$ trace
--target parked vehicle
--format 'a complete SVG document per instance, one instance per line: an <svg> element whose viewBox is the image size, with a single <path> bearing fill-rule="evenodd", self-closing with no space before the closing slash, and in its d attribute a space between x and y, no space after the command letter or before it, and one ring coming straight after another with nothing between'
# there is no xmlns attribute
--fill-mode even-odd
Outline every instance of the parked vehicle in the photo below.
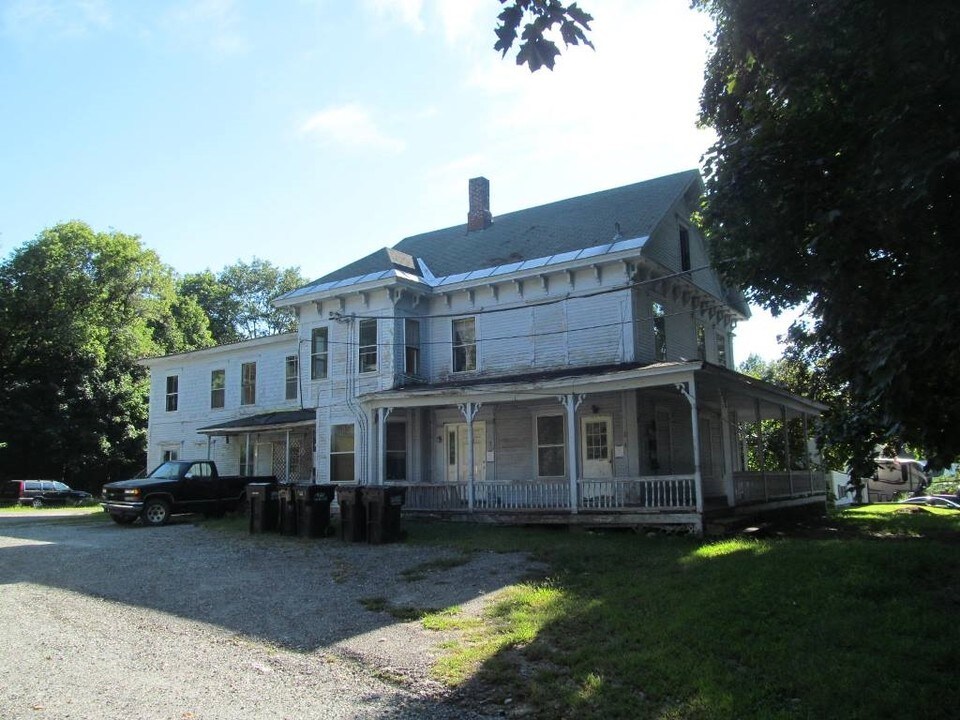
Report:
<svg viewBox="0 0 960 720"><path fill-rule="evenodd" d="M881 456L875 458L876 470L873 476L865 479L869 502L890 502L899 494L921 492L930 482L923 470L923 461L905 457L885 457Z"/></svg>
<svg viewBox="0 0 960 720"><path fill-rule="evenodd" d="M941 496L919 496L917 497L912 497L899 501L900 504L923 505L927 506L944 508L960 510L960 498L949 498Z"/></svg>
<svg viewBox="0 0 960 720"><path fill-rule="evenodd" d="M63 482L52 480L10 480L0 484L0 502L24 505L31 505L36 508L47 506L67 505L78 506L92 501L93 497L90 493L73 489Z"/></svg>
<svg viewBox="0 0 960 720"><path fill-rule="evenodd" d="M197 461L166 461L143 478L108 483L103 487L101 505L117 524L131 524L139 517L146 525L164 525L174 514L198 512L215 515L244 507L247 484L257 482L273 482L274 477L220 476L213 460Z"/></svg>

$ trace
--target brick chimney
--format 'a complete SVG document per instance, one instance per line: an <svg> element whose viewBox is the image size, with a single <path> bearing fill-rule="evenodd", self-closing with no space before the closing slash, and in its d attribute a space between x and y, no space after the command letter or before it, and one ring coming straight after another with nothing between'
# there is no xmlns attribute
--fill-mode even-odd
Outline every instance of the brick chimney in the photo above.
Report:
<svg viewBox="0 0 960 720"><path fill-rule="evenodd" d="M487 229L492 223L492 216L490 211L489 194L489 181L483 177L477 177L469 180L469 207L467 225L468 232Z"/></svg>

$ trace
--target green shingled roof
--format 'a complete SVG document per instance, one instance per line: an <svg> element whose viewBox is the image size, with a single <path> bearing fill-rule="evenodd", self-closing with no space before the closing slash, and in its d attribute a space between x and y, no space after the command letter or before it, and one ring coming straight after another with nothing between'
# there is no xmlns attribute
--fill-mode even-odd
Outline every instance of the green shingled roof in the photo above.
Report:
<svg viewBox="0 0 960 720"><path fill-rule="evenodd" d="M423 259L431 271L438 277L548 256L612 242L617 232L617 224L622 238L649 236L672 205L692 184L699 181L698 171L690 170L659 178L500 215L494 214L492 226L468 233L466 224L405 238L390 250L382 249L343 267L317 280L312 285L341 280L391 269L405 255Z"/></svg>

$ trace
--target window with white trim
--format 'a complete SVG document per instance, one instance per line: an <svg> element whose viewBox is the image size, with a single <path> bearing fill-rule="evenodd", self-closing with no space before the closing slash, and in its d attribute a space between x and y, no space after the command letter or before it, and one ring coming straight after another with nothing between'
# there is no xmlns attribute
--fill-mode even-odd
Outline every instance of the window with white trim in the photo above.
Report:
<svg viewBox="0 0 960 720"><path fill-rule="evenodd" d="M250 362L241 364L241 405L251 405L256 403L256 385L257 367L256 362Z"/></svg>
<svg viewBox="0 0 960 720"><path fill-rule="evenodd" d="M405 345L404 366L404 374L411 376L420 376L420 354L421 350L420 335L420 324L419 320L411 319L405 319L404 324L404 341Z"/></svg>
<svg viewBox="0 0 960 720"><path fill-rule="evenodd" d="M210 405L211 409L217 409L224 408L225 404L225 369L216 369L211 372L210 393Z"/></svg>
<svg viewBox="0 0 960 720"><path fill-rule="evenodd" d="M460 372L475 371L477 367L476 317L469 317L452 320L452 330L453 372Z"/></svg>
<svg viewBox="0 0 960 720"><path fill-rule="evenodd" d="M652 302L652 309L654 346L654 356L656 361L665 361L667 357L666 324L666 318L663 306L657 302Z"/></svg>
<svg viewBox="0 0 960 720"><path fill-rule="evenodd" d="M701 361L706 361L706 348L705 327L703 323L697 322L695 332L698 357Z"/></svg>
<svg viewBox="0 0 960 720"><path fill-rule="evenodd" d="M385 476L387 481L405 481L407 477L407 435L406 431L407 427L406 422L387 422L385 430Z"/></svg>
<svg viewBox="0 0 960 720"><path fill-rule="evenodd" d="M166 383L165 406L167 412L173 412L178 410L178 375L166 376Z"/></svg>
<svg viewBox="0 0 960 720"><path fill-rule="evenodd" d="M717 360L718 364L724 367L727 367L727 357L726 336L721 333L716 334L717 350Z"/></svg>
<svg viewBox="0 0 960 720"><path fill-rule="evenodd" d="M299 358L296 354L285 357L285 399L290 400L294 400L298 398L299 394Z"/></svg>
<svg viewBox="0 0 960 720"><path fill-rule="evenodd" d="M681 271L689 271L691 267L690 240L689 231L687 227L680 225L679 230L679 239L680 267Z"/></svg>
<svg viewBox="0 0 960 720"><path fill-rule="evenodd" d="M313 328L311 332L311 380L325 379L328 375L328 354L329 350L328 341L328 327L321 327L319 328Z"/></svg>
<svg viewBox="0 0 960 720"><path fill-rule="evenodd" d="M564 419L562 415L542 415L536 417L537 467L537 477L560 477L565 475L565 446Z"/></svg>
<svg viewBox="0 0 960 720"><path fill-rule="evenodd" d="M355 432L353 424L340 424L331 426L330 459L330 480L334 482L353 482L355 478Z"/></svg>
<svg viewBox="0 0 960 720"><path fill-rule="evenodd" d="M361 319L359 322L358 338L359 354L359 372L364 373L377 371L377 319Z"/></svg>

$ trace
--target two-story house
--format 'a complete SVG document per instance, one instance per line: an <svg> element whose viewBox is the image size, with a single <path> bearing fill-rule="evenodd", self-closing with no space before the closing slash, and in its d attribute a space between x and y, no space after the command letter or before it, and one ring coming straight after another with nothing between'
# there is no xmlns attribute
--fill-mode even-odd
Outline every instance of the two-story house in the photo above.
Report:
<svg viewBox="0 0 960 720"><path fill-rule="evenodd" d="M784 420L785 432L803 432L824 407L733 371L733 330L750 313L740 291L722 286L691 217L703 191L698 172L686 172L493 217L486 178L470 180L467 224L403 239L277 299L276 304L297 311L298 332L151 360L152 384L149 443L150 465L172 455L213 457L230 471L253 474L272 472L287 481L405 483L408 509L458 514L480 513L530 521L642 524L681 523L700 529L705 508L776 501L779 505L823 500L824 482L805 455L790 457L791 438L784 438L785 457L775 473L762 467L746 473L742 425L772 418Z"/></svg>

